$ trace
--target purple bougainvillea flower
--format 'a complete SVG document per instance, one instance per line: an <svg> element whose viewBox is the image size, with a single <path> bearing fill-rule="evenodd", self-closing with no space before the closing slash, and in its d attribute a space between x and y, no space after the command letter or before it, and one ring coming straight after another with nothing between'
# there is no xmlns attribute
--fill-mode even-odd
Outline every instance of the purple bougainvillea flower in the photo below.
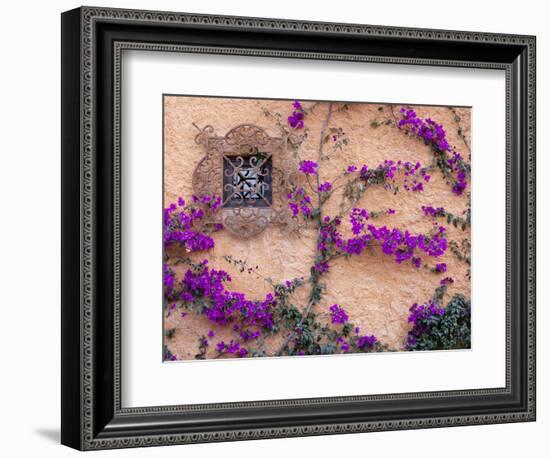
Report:
<svg viewBox="0 0 550 458"><path fill-rule="evenodd" d="M233 354L237 353L240 349L240 345L239 343L234 341L235 340L231 340L229 344L227 345L226 346L228 353Z"/></svg>
<svg viewBox="0 0 550 458"><path fill-rule="evenodd" d="M323 273L328 272L329 268L329 265L327 261L319 261L314 264L314 268L317 272L322 274Z"/></svg>
<svg viewBox="0 0 550 458"><path fill-rule="evenodd" d="M290 126L294 129L302 129L304 126L304 114L300 111L294 111L292 115L288 117L288 122Z"/></svg>
<svg viewBox="0 0 550 458"><path fill-rule="evenodd" d="M456 194L457 195L462 195L464 191L466 188L466 183L463 179L462 181L458 181L453 185L452 192Z"/></svg>
<svg viewBox="0 0 550 458"><path fill-rule="evenodd" d="M421 208L426 216L438 217L439 216L445 216L446 212L444 208L443 207L439 207L435 208L431 206L422 206Z"/></svg>
<svg viewBox="0 0 550 458"><path fill-rule="evenodd" d="M437 263L435 267L435 272L439 273L443 273L446 272L447 268L446 263Z"/></svg>
<svg viewBox="0 0 550 458"><path fill-rule="evenodd" d="M189 292L186 291L181 293L180 298L183 302L192 302L194 298L192 294Z"/></svg>
<svg viewBox="0 0 550 458"><path fill-rule="evenodd" d="M364 209L357 208L353 208L352 212L350 214L350 222L352 226L352 230L353 234L357 235L361 233L365 227L365 223L369 218L368 212Z"/></svg>
<svg viewBox="0 0 550 458"><path fill-rule="evenodd" d="M173 290L174 284L174 275L165 264L164 269L164 285L167 292L171 292Z"/></svg>
<svg viewBox="0 0 550 458"><path fill-rule="evenodd" d="M398 121L397 125L400 129L404 129L408 134L415 136L423 140L425 144L431 145L433 149L438 151L443 154L442 160L451 172L457 174L456 180L453 183L452 191L457 195L462 195L467 186L466 176L464 172L463 161L461 155L451 147L446 137L446 132L442 125L429 118L420 118L414 110L403 108L399 111L404 119ZM431 177L424 172L423 175L425 182L429 182Z"/></svg>
<svg viewBox="0 0 550 458"><path fill-rule="evenodd" d="M187 205L183 199L179 198L178 201L179 208L174 203L164 209L164 223L163 234L164 248L167 249L174 245L178 245L185 248L188 251L201 251L208 250L214 247L214 241L210 236L196 230L196 227L205 217L213 215L221 206L221 197L217 196L203 195L201 199L194 195L192 198L193 204L203 205L203 208L198 208L193 205ZM221 230L220 226L214 230Z"/></svg>
<svg viewBox="0 0 550 458"><path fill-rule="evenodd" d="M342 308L337 304L333 304L329 309L331 313L331 322L334 324L343 324L348 321L348 316L344 309Z"/></svg>
<svg viewBox="0 0 550 458"><path fill-rule="evenodd" d="M312 214L311 200L310 196L307 195L304 188L299 187L293 192L286 195L290 200L288 205L292 213L292 217L297 217L301 212L304 217L308 217Z"/></svg>
<svg viewBox="0 0 550 458"><path fill-rule="evenodd" d="M363 335L365 336L360 336L357 341L357 347L361 349L370 348L374 347L374 346L378 341L378 339L373 335Z"/></svg>
<svg viewBox="0 0 550 458"><path fill-rule="evenodd" d="M277 302L273 294L267 294L264 300L248 300L243 293L227 291L224 284L231 281L231 277L223 270L210 269L202 262L199 267L195 266L187 270L181 283L183 292L191 296L192 301L201 300L201 313L210 321L218 325L232 325L234 332L239 332L243 326L249 326L267 330L271 330L273 326L273 312ZM223 342L218 343L219 348L229 351L231 343L227 345Z"/></svg>
<svg viewBox="0 0 550 458"><path fill-rule="evenodd" d="M297 204L292 202L290 204L289 202L289 207L294 217L296 217L299 213L299 208Z"/></svg>
<svg viewBox="0 0 550 458"><path fill-rule="evenodd" d="M309 160L305 160L300 163L299 170L303 173L307 175L310 174L316 174L317 172L318 165L316 162Z"/></svg>
<svg viewBox="0 0 550 458"><path fill-rule="evenodd" d="M240 348L238 354L239 357L244 357L248 354L248 350L244 348Z"/></svg>
<svg viewBox="0 0 550 458"><path fill-rule="evenodd" d="M452 341L456 338L466 337L465 333L470 333L463 326L469 327L469 321L471 313L469 301L460 295L455 295L449 304L445 307L438 302L431 300L421 305L414 303L409 310L410 314L407 320L411 325L409 329L405 343L405 348L410 351L415 350L428 350L445 348L465 348L463 347L455 347Z"/></svg>

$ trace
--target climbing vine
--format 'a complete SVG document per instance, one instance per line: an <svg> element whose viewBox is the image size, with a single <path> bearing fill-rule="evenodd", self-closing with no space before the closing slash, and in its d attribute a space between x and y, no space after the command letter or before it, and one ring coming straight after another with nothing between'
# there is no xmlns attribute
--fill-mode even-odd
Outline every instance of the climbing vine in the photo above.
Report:
<svg viewBox="0 0 550 458"><path fill-rule="evenodd" d="M349 105L330 102L305 104L294 100L287 116L264 109L265 116L273 121L297 160L301 183L291 186L286 196L288 208L298 227L314 229L316 241L308 276L279 280L264 276L259 267L233 256L224 256L223 261L265 283L269 292L262 298L252 298L231 288L232 280L230 274L218 266L211 266L207 258L197 261L197 255L205 255L215 247L215 234L223 229L223 225L210 223L222 204L222 197L214 195L192 196L189 202L181 198L164 209L163 221L164 265L164 311L167 317L175 315L184 321L191 313L202 318L211 328L207 333L198 335L195 358L238 356L318 355L398 350L383 343L367 329L362 329L351 320L344 304L335 303L327 307L319 307L327 291L326 277L338 259L349 259L367 254L385 256L395 263L440 274L447 272L447 265L439 260L449 249L461 261L470 263L468 238L459 245L448 237L448 225L466 231L471 219L469 204L462 214L453 214L441 207L423 206L419 214L435 221L428 232L418 232L411 228L375 224L378 217L395 215L399 210L391 208L368 209L361 206L362 197L372 188L377 187L391 193L422 193L430 183L433 172L439 170L455 195L467 193L470 167L459 152L449 145L444 127L430 118L421 118L411 108L402 108L398 113L390 106L391 117L385 115L383 106L378 111L381 118L370 122L371 127L394 126L411 139L423 142L432 151L432 160L428 165L388 158L379 164L349 164L331 181L321 181L321 169L330 159L348 146L350 139L342 128L332 125L333 114L348 111ZM446 307L440 305L447 288L454 281L450 276L441 279L432 299L424 305L412 305L409 319L410 331L403 348L411 350L462 348L469 344L469 302L462 296L454 296ZM313 113L323 117L315 160L301 158L301 146L311 135L307 121ZM307 288L306 303L298 303L295 292ZM337 212L328 213L327 203L339 198ZM176 327L165 330L166 343L175 337ZM179 359L164 345L164 360ZM220 338L217 334L221 329L230 331L231 338ZM342 227L344 220L351 228L351 235L345 236ZM276 348L265 343L276 335Z"/></svg>

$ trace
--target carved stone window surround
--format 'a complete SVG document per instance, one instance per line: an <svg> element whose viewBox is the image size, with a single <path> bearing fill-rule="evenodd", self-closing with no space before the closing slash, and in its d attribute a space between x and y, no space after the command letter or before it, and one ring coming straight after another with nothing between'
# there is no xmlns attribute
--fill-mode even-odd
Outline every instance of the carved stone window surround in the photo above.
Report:
<svg viewBox="0 0 550 458"><path fill-rule="evenodd" d="M286 195L298 180L296 161L286 149L286 140L279 137L270 137L264 129L252 124L242 124L233 128L223 136L217 136L212 126L208 125L196 136L195 141L204 147L205 155L198 163L193 174L193 187L195 194L199 197L206 194L222 196L223 205L208 224L221 224L233 235L243 239L248 239L259 234L270 225L277 225L290 231L295 225L288 208ZM249 185L243 184L243 178L235 179L235 173L248 168L243 177L249 179ZM263 177L253 177L254 173Z"/></svg>

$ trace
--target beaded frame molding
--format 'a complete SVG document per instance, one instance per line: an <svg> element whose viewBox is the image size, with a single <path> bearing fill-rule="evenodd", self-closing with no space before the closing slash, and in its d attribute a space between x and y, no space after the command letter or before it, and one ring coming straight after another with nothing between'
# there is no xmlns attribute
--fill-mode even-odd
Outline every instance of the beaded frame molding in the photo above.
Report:
<svg viewBox="0 0 550 458"><path fill-rule="evenodd" d="M535 73L535 37L530 36L254 18L83 7L62 14L62 408L61 443L77 449L85 450L376 431L527 421L535 421ZM120 129L121 57L123 50L236 55L497 69L506 71L506 384L504 388L227 403L128 408L121 406L121 162Z"/></svg>

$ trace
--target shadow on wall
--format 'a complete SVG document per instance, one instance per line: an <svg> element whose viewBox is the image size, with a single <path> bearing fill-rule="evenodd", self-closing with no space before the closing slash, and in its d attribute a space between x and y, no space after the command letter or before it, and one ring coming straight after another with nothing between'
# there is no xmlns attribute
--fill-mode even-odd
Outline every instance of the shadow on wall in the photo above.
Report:
<svg viewBox="0 0 550 458"><path fill-rule="evenodd" d="M46 439L51 442L60 443L60 430L58 429L40 428L34 431L36 434Z"/></svg>

